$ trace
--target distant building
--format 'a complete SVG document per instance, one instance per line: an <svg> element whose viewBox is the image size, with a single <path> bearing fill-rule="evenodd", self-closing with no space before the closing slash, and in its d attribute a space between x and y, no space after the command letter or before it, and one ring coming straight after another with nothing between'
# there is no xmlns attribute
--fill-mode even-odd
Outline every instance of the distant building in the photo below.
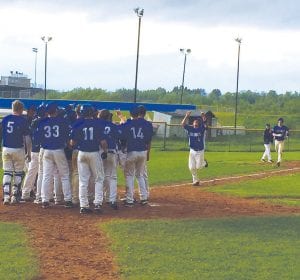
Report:
<svg viewBox="0 0 300 280"><path fill-rule="evenodd" d="M185 115L186 110L176 110L175 112L165 113L154 111L153 122L157 122L158 128L156 134L159 137L164 137L164 134L167 138L172 137L178 137L182 138L186 137L186 133L181 126L181 122ZM204 112L207 118L207 123L209 127L216 127L217 123L217 120L214 114L210 111L194 110L192 112L188 122L192 124L195 119L200 117L202 112ZM217 137L216 129L208 129L207 137ZM165 127L164 123L168 124ZM160 125L159 122L163 122Z"/></svg>
<svg viewBox="0 0 300 280"><path fill-rule="evenodd" d="M42 90L40 89L39 89L31 87L30 80L27 76L22 73L17 71L15 72L11 71L9 76L1 76L0 85L0 98L29 98L34 94L40 91Z"/></svg>

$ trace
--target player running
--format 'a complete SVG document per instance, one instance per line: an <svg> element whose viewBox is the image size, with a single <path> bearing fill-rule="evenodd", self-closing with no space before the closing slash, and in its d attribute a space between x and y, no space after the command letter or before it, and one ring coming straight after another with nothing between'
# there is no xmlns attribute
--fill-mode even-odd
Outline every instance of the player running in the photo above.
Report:
<svg viewBox="0 0 300 280"><path fill-rule="evenodd" d="M283 118L279 118L278 120L278 124L273 128L273 134L275 141L275 150L277 151L278 155L277 163L276 163L278 167L280 166L282 159L282 155L284 148L284 143L285 139L289 136L289 129L287 126L283 125L284 121Z"/></svg>
<svg viewBox="0 0 300 280"><path fill-rule="evenodd" d="M266 124L266 127L264 131L264 146L265 150L261 159L261 161L265 162L267 158L267 160L270 164L271 163L273 162L271 156L271 143L273 143L273 132L271 128L270 129L270 124Z"/></svg>
<svg viewBox="0 0 300 280"><path fill-rule="evenodd" d="M24 173L23 171L25 166L25 145L28 158L30 158L31 148L31 140L29 135L30 133L27 120L22 115L24 108L23 102L16 100L12 103L12 114L9 115L3 118L2 123L2 140L3 142L2 157L4 173L3 180L3 204L5 205L17 203L21 197L21 184ZM12 180L14 182L11 190Z"/></svg>
<svg viewBox="0 0 300 280"><path fill-rule="evenodd" d="M189 168L192 175L192 179L193 181L192 186L199 186L200 184L197 172L200 168L201 169L207 165L204 158L204 144L205 126L202 124L200 119L195 119L192 126L187 124L189 118L191 114L191 111L187 111L185 116L181 123L181 124L186 131L189 138L190 153L189 154Z"/></svg>

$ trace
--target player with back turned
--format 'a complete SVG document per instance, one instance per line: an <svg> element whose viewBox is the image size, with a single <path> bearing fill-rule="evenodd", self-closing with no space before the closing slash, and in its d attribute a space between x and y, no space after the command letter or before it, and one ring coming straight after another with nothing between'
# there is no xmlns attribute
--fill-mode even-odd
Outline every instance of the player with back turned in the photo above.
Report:
<svg viewBox="0 0 300 280"><path fill-rule="evenodd" d="M153 134L153 127L151 123L142 118L139 118L139 112L137 107L135 107L130 110L130 112L132 119L131 121L127 121L122 127L122 138L126 140L127 156L125 164L126 191L126 197L125 206L130 207L134 206L134 178L136 177L138 183L140 194L140 201L141 205L146 205L148 202L148 191L145 182L144 177L145 165L148 158L149 160L149 154L151 146L151 142Z"/></svg>
<svg viewBox="0 0 300 280"><path fill-rule="evenodd" d="M95 212L99 213L102 211L103 195L103 189L104 173L102 159L107 159L107 144L104 133L104 125L98 119L94 119L94 110L92 106L88 104L82 104L80 111L83 121L73 126L71 136L71 144L72 146L76 145L79 150L77 164L78 162L79 184L79 190L80 212L82 214L86 214L92 212L89 205L88 194L88 187L91 176L93 177L95 190L94 207ZM100 144L103 151L100 156Z"/></svg>
<svg viewBox="0 0 300 280"><path fill-rule="evenodd" d="M69 139L70 127L62 117L58 115L58 107L56 103L53 102L48 104L46 109L49 116L41 120L38 126L38 131L37 136L44 153L43 156L43 175L41 191L42 203L42 208L48 208L51 197L53 175L57 168L61 180L66 208L71 208L72 206L71 188L69 174L69 168L64 149L66 146Z"/></svg>
<svg viewBox="0 0 300 280"><path fill-rule="evenodd" d="M16 99L12 104L12 114L9 115L3 118L2 123L2 136L3 142L2 157L4 173L3 180L3 193L4 205L13 204L17 203L21 197L21 184L24 173L23 171L25 166L25 145L29 158L31 151L31 146L30 133L27 121L22 115L24 108L23 103ZM12 190L11 187L12 181L13 183Z"/></svg>

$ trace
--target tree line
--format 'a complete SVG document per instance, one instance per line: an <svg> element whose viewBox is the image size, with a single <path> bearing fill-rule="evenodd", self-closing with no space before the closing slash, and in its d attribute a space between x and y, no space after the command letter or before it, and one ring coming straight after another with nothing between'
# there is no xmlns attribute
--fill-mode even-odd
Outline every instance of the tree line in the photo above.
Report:
<svg viewBox="0 0 300 280"><path fill-rule="evenodd" d="M248 90L246 91L240 91L238 94L238 111L245 113L258 112L268 114L298 114L300 105L300 92L287 92L283 94L279 94L273 90L266 92L256 92ZM61 91L49 90L47 96L50 99L90 100L109 101L130 102L134 100L134 89L118 89L113 92L98 88L76 88L68 91ZM223 93L218 89L213 89L209 94L203 88L191 89L185 88L183 92L183 104L194 104L200 106L221 106L235 108L236 98L236 92L227 92ZM137 102L154 103L161 103L176 104L180 103L180 99L182 91L180 87L175 87L170 91L160 87L156 89L144 90L137 90ZM43 99L43 93L37 93L34 98Z"/></svg>

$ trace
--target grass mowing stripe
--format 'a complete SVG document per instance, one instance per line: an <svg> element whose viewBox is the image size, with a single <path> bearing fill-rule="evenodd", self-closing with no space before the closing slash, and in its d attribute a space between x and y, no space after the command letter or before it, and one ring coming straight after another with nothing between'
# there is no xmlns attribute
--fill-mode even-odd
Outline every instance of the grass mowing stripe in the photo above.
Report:
<svg viewBox="0 0 300 280"><path fill-rule="evenodd" d="M125 279L254 279L258 280L277 279L300 279L300 269L298 262L300 255L300 242L298 236L300 229L300 218L295 217L249 217L230 219L190 220L171 221L167 220L127 221L115 221L101 225L113 240L113 249L117 255L117 259L121 268L121 276Z"/></svg>
<svg viewBox="0 0 300 280"><path fill-rule="evenodd" d="M300 187L299 189L300 173L284 175L279 176L269 177L261 179L247 181L241 182L237 182L211 188L203 188L201 189L211 192L247 198L256 198L265 199L273 203L288 205L293 206L300 206Z"/></svg>
<svg viewBox="0 0 300 280"><path fill-rule="evenodd" d="M15 279L32 279L38 276L38 267L37 260L34 255L32 251L28 248L27 243L27 238L23 227L19 225L10 223L4 223L0 223L0 279L12 280Z"/></svg>

